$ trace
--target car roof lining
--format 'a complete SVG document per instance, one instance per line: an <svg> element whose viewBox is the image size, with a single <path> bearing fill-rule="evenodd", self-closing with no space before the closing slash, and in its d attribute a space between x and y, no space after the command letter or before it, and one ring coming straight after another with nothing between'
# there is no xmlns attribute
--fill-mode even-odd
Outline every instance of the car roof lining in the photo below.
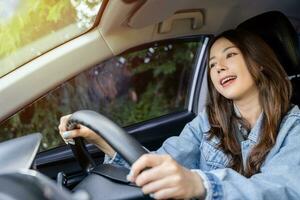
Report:
<svg viewBox="0 0 300 200"><path fill-rule="evenodd" d="M110 0L105 9L102 18L98 27L103 37L114 54L116 55L125 50L143 43L167 38L183 36L194 34L217 34L227 29L234 28L241 22L251 17L270 10L277 10L282 12L293 19L295 23L300 22L300 14L296 5L298 0L280 1L265 0L259 2L259 7L256 2L249 0L233 0L221 1L226 6L220 6L220 1L204 0L158 0L144 1L146 0L130 1ZM173 24L172 30L168 33L164 34L159 33L159 23L168 19L178 12L190 10L192 11L196 9L201 11L204 16L204 24L198 29L192 30L188 21L179 21Z"/></svg>

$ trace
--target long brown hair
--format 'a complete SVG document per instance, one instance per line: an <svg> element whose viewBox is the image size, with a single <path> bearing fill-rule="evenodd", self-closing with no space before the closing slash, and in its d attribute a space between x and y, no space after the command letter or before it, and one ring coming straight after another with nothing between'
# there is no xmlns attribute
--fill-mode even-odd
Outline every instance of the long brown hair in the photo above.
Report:
<svg viewBox="0 0 300 200"><path fill-rule="evenodd" d="M275 144L280 124L282 118L289 109L292 90L291 84L286 73L272 50L262 39L252 33L241 30L229 30L221 34L214 39L211 45L220 38L225 38L232 42L236 47L240 49L249 71L259 91L259 102L262 109L263 115L260 138L257 143L252 149L247 161L247 165L243 167L240 145L235 136L236 126L237 122L247 125L247 122L235 114L232 100L224 98L215 88L210 78L210 70L208 66L208 87L209 91L206 109L208 114L209 121L211 125L210 138L217 136L220 140L219 148L225 153L231 157L230 167L242 174L248 177L259 172L261 166L270 150Z"/></svg>

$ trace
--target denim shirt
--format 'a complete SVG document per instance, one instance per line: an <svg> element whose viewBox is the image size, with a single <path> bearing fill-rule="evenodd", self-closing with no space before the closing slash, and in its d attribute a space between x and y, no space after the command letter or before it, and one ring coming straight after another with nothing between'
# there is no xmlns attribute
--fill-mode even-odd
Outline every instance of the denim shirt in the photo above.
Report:
<svg viewBox="0 0 300 200"><path fill-rule="evenodd" d="M216 138L208 139L208 135L210 126L207 115L205 111L201 113L184 127L180 135L168 138L156 152L159 154L169 154L179 163L183 166L197 172L203 180L206 191L206 199L211 199L215 200L224 199L236 200L240 199L259 200L265 199L275 200L290 199L288 200L300 199L300 109L295 105L286 115L281 122L278 135L275 144L267 156L261 167L260 172L249 178L245 177L232 169L228 167L230 161L229 157L216 147L220 141ZM251 149L259 141L262 118L262 114L250 132L247 139L241 142L241 148L244 167ZM108 160L106 157L106 162L125 165L124 161L117 153L113 159Z"/></svg>

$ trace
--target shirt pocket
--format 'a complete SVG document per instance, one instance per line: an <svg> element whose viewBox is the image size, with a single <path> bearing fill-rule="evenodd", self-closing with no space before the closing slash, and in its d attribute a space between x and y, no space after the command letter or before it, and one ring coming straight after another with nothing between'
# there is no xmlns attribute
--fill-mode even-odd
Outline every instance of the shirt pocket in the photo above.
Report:
<svg viewBox="0 0 300 200"><path fill-rule="evenodd" d="M206 162L207 165L210 170L222 168L226 168L228 165L230 161L229 157L219 149L217 147L217 143L216 143L212 141L203 141L200 147L201 154Z"/></svg>

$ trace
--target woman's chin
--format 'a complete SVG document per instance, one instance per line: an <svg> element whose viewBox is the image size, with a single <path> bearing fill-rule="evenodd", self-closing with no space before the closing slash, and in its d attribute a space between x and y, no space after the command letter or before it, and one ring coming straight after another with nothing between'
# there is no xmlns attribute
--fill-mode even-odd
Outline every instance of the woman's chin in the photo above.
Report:
<svg viewBox="0 0 300 200"><path fill-rule="evenodd" d="M226 93L224 94L223 92L222 97L223 95L226 99L233 100L234 101L239 99L239 96L235 93L236 94L230 93Z"/></svg>

